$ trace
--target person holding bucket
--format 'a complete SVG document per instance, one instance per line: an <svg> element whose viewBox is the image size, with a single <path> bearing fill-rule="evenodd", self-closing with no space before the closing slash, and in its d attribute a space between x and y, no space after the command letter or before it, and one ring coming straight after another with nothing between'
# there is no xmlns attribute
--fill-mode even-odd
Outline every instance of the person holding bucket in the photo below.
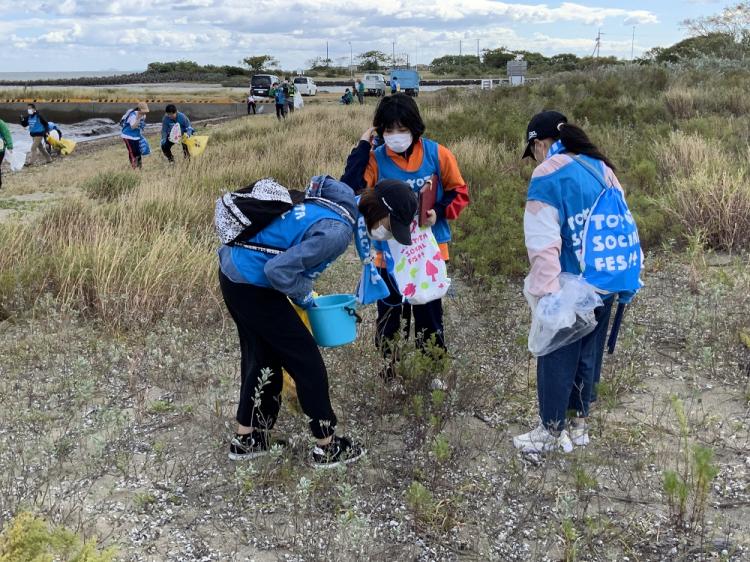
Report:
<svg viewBox="0 0 750 562"><path fill-rule="evenodd" d="M439 245L442 259L447 262L449 258L448 244L451 239L450 221L455 220L469 204L468 188L463 178L454 155L445 147L423 136L425 127L415 100L406 94L397 93L381 99L374 116L373 126L365 132L347 160L346 169L341 179L357 192L366 191L382 180L391 179L408 183L417 194L429 183L437 190L434 207L428 212L428 221ZM437 347L445 349L442 298L424 304L412 305L408 304L386 269L386 261L382 252L387 248L381 239L375 242L376 254L375 262L391 294L378 302L376 342L388 362L380 374L383 379L391 379L395 373L393 342L401 327L408 338L413 317L417 346L421 348L427 342L433 342Z"/></svg>
<svg viewBox="0 0 750 562"><path fill-rule="evenodd" d="M534 115L527 128L527 146L522 158L533 157L538 164L529 185L524 220L525 237L531 268L524 285L524 292L534 313L541 299L557 299L561 293L561 274L572 274L583 279L601 298L603 305L594 310L596 328L583 337L537 357L537 388L540 420L538 427L513 439L515 447L525 452L540 453L554 451L571 452L574 446L586 446L589 441L587 418L600 376L606 335L615 292L619 294L620 303L627 302L640 287L639 271L642 258L636 232L626 237L616 233L614 239L628 238L637 243L628 254L636 258L622 267L611 267L610 281L602 283L601 271L590 273L586 265L596 249L597 240L588 236L597 229L615 224L608 219L628 215L614 165L592 142L581 128L570 123L562 113L547 111ZM600 203L607 196L623 201L619 210L606 212Z"/></svg>
<svg viewBox="0 0 750 562"><path fill-rule="evenodd" d="M246 239L224 244L219 251L221 289L225 303L237 326L241 349L241 390L237 414L238 428L230 445L229 458L233 460L250 459L266 454L272 444L269 435L279 413L282 388L282 369L286 370L295 382L301 409L310 420L309 427L317 442L311 455L314 467L325 468L353 462L366 453L360 444L335 433L337 418L330 401L327 370L315 339L296 312L292 303L304 309L315 306L313 280L345 251L352 239L357 207L354 194L348 186L329 177L315 177L303 199L290 200L290 192L270 178L259 180L244 197L245 203L253 197L258 203L258 221L269 210L269 203L289 200L289 209L279 213L260 231ZM401 186L400 191L410 195L408 187ZM225 220L217 220L217 230Z"/></svg>

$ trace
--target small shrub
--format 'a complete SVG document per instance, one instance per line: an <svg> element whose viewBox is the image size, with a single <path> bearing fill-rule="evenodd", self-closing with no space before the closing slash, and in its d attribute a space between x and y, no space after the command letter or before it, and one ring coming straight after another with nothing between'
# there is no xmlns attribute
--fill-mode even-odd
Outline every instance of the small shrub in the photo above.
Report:
<svg viewBox="0 0 750 562"><path fill-rule="evenodd" d="M685 180L674 182L663 202L664 210L682 224L686 232L690 235L702 234L707 246L716 250L733 251L750 247L750 184L743 170L737 171L713 172L702 170Z"/></svg>
<svg viewBox="0 0 750 562"><path fill-rule="evenodd" d="M672 132L666 141L658 143L656 147L656 154L659 171L665 180L689 177L698 170L719 169L726 169L728 165L727 159L720 143L716 141L697 134L687 134L680 132Z"/></svg>
<svg viewBox="0 0 750 562"><path fill-rule="evenodd" d="M709 447L690 443L690 431L689 422L682 400L672 396L671 403L678 424L679 432L678 446L676 454L676 468L664 471L663 486L670 512L677 529L681 530L687 528L692 530L703 526L705 511L711 484L718 473L718 468L714 463L714 453Z"/></svg>
<svg viewBox="0 0 750 562"><path fill-rule="evenodd" d="M690 90L684 89L670 89L664 94L664 98L666 106L669 111L675 118L688 119L696 115L696 102L694 93Z"/></svg>
<svg viewBox="0 0 750 562"><path fill-rule="evenodd" d="M140 181L139 176L131 172L102 172L85 181L80 187L90 198L101 201L110 202L117 200L123 195L131 192L137 187Z"/></svg>
<svg viewBox="0 0 750 562"><path fill-rule="evenodd" d="M62 527L51 528L45 521L27 512L23 512L16 516L3 531L0 535L0 562L10 562L33 561L45 562L53 560L71 562L110 562L115 559L115 548L109 548L103 551L99 551L96 546L96 539L84 542L74 533Z"/></svg>

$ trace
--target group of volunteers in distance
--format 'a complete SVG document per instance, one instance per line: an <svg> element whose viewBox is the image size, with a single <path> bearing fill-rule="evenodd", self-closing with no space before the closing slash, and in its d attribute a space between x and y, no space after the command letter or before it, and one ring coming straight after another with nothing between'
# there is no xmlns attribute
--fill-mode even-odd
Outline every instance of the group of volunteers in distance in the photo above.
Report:
<svg viewBox="0 0 750 562"><path fill-rule="evenodd" d="M160 146L163 154L169 163L175 164L172 148L176 145L181 145L184 159L188 159L193 155L198 155L204 150L208 137L202 136L195 136L195 130L187 116L178 110L174 104L167 104L162 121ZM142 169L142 158L150 154L150 146L144 134L147 118L150 111L147 102L139 102L136 107L129 109L120 120L121 136L126 146L130 164L133 169Z"/></svg>
<svg viewBox="0 0 750 562"><path fill-rule="evenodd" d="M59 125L46 119L37 109L35 103L28 103L27 113L21 116L20 122L23 127L27 128L32 139L32 145L28 159L31 165L41 158L47 163L52 162L52 153L56 151L65 156L75 149L76 143L70 139L64 138ZM193 137L195 131L186 115L178 110L174 104L168 104L162 119L161 138L161 149L168 162L175 163L171 147L180 143L185 160L190 158L191 154L200 154L204 148L208 137ZM120 135L126 146L130 165L135 169L142 169L142 158L150 153L150 147L144 134L149 108L147 102L139 102L137 106L128 110L122 117L119 124L121 129ZM13 141L10 131L5 122L0 119L0 168L7 152L13 151ZM0 173L0 187L2 187L2 177Z"/></svg>
<svg viewBox="0 0 750 562"><path fill-rule="evenodd" d="M28 128L32 143L30 154L30 163L35 163L40 157L47 163L51 162L53 152L58 152L64 155L68 154L75 147L75 143L62 137L62 132L56 123L47 120L38 112L35 103L28 103L26 113L20 116L19 122L24 128ZM2 185L2 179L1 168L7 152L8 156L12 156L14 145L10 130L5 122L0 118L0 189ZM23 161L18 166L22 167Z"/></svg>
<svg viewBox="0 0 750 562"><path fill-rule="evenodd" d="M336 433L337 417L330 400L328 373L316 340L304 321L305 311L317 314L313 281L346 250L353 238L364 267L356 297L362 305L377 301L375 344L384 358L380 375L386 382L400 376L393 340L408 338L413 324L416 347L426 353L439 349L450 352L443 325L443 302L451 281L445 275L445 265L450 258L451 223L470 203L468 188L452 151L424 136L425 127L415 100L399 93L381 99L372 122L350 154L340 181L328 176L315 176L304 191L290 190L268 177L217 200L215 222L222 244L219 250L220 285L224 301L238 329L241 353L241 382L236 432L228 448L231 460L250 459L267 454L276 441L270 436L281 407L284 370L295 382L298 401L316 441L310 462L319 469L354 462L366 453L360 442ZM596 396L613 302L618 299L618 310L609 340L611 350L620 312L641 286L640 275L642 255L636 227L611 163L580 128L555 111L546 111L533 116L527 128L525 158L532 157L538 164L530 181L524 220L524 231L531 267L523 289L533 313L528 347L537 357L539 423L533 430L513 438L514 446L525 453L568 452L589 442L587 419Z"/></svg>

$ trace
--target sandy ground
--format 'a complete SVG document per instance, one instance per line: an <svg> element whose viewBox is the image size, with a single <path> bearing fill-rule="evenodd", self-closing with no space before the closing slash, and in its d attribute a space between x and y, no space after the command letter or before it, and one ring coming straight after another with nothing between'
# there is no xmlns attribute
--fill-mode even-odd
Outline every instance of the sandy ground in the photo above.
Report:
<svg viewBox="0 0 750 562"><path fill-rule="evenodd" d="M410 362L400 384L384 385L375 375L382 364L372 344L374 310L365 309L359 340L353 345L324 352L342 431L362 440L369 450L366 459L344 470L320 472L309 467L310 442L304 418L287 401L276 429L291 445L256 463L232 463L226 455L238 390L238 351L234 327L221 305L164 319L148 330L112 333L95 321L41 299L31 315L0 315L0 520L26 507L119 549L122 561L485 560L750 560L750 352L736 337L750 310L750 269L746 258L705 256L689 263L681 256L657 255L650 260L645 289L629 311L616 354L605 359L601 396L592 418L592 443L568 456L526 457L513 450L511 438L536 424L535 365L524 348L529 316L517 282L481 289L457 278L455 296L445 299L447 336L453 360L447 366L406 351ZM35 168L29 169L0 204L5 220L29 220L42 207L76 192L34 193ZM352 254L324 275L318 289L323 293L352 291L359 270ZM692 456L697 445L711 450L717 474L700 494ZM684 507L670 499L663 482L668 470L676 470L690 486ZM431 391L429 383L436 374L448 384L445 393ZM112 139L81 147L77 157L120 140ZM61 162L51 164L67 182Z"/></svg>

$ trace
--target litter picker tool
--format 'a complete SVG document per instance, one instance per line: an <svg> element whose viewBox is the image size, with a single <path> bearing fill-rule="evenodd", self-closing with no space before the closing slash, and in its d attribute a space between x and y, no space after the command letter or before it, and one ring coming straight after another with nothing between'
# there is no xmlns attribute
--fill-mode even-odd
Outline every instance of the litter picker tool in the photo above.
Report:
<svg viewBox="0 0 750 562"><path fill-rule="evenodd" d="M613 354L615 349L617 340L627 304L625 303L618 303L613 323L611 329L607 344L608 354Z"/></svg>

